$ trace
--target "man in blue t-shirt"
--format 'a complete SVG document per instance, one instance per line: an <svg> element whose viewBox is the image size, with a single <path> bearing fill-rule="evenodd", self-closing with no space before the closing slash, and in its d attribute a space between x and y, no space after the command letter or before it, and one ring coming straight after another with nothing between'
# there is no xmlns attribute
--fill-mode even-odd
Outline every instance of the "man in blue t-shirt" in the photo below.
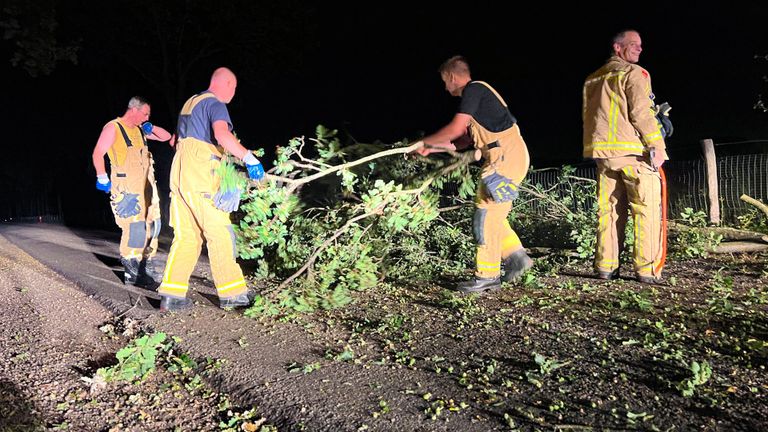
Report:
<svg viewBox="0 0 768 432"><path fill-rule="evenodd" d="M248 306L250 299L242 272L236 261L236 248L235 235L228 214L237 208L240 197L240 190L220 191L220 179L216 172L224 150L241 159L246 165L250 179L260 180L264 175L263 167L251 152L242 146L232 132L233 126L226 106L234 96L237 83L235 75L228 68L219 68L213 73L208 90L193 96L187 101L180 112L177 131L178 135L177 151L172 164L170 181L171 191L170 225L174 228L174 236L163 279L158 291L161 296L161 311L184 309L191 306L192 302L187 297L189 279L201 252L202 242L206 240L212 274L222 308Z"/></svg>
<svg viewBox="0 0 768 432"><path fill-rule="evenodd" d="M417 152L422 155L449 150L463 150L473 144L478 158L484 159L476 200L476 210L473 223L477 248L475 277L468 281L459 283L456 289L462 292L478 292L501 288L501 261L505 271L503 280L510 282L518 279L534 264L507 220L513 200L517 195L517 188L524 179L529 167L529 155L516 120L499 94L488 83L472 80L466 59L455 55L438 68L446 89L452 96L462 97L459 110L450 123L439 130L423 139L425 146ZM466 139L467 131L471 139Z"/></svg>

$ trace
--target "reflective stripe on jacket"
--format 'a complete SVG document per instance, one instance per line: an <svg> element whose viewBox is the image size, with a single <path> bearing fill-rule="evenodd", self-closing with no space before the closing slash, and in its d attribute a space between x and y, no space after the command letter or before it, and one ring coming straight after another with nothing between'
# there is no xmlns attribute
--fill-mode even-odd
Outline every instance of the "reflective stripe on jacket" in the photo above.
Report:
<svg viewBox="0 0 768 432"><path fill-rule="evenodd" d="M642 156L650 146L664 152L666 147L653 108L650 74L641 67L623 60L617 56L612 56L606 64L587 78L583 90L583 156L587 158L608 158L633 155Z"/></svg>

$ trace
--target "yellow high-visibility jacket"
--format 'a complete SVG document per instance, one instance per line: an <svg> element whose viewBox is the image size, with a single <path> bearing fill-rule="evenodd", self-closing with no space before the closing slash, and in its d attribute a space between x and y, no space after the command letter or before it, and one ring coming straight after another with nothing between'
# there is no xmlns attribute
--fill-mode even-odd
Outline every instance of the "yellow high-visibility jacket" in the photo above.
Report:
<svg viewBox="0 0 768 432"><path fill-rule="evenodd" d="M642 156L648 153L648 148L653 147L667 159L666 148L653 108L652 92L650 75L644 68L626 61L617 56L612 56L606 64L588 77L585 82L583 90L583 157L588 158L609 158L634 155Z"/></svg>

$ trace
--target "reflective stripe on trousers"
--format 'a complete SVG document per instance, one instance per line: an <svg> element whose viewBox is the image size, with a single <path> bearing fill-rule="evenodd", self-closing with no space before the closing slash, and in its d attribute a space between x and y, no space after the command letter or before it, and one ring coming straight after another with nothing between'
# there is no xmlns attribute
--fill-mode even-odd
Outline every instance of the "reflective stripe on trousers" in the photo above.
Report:
<svg viewBox="0 0 768 432"><path fill-rule="evenodd" d="M653 170L648 163L636 156L597 160L598 188L598 216L597 239L594 268L599 271L610 272L619 267L619 256L624 243L627 209L632 211L634 230L633 259L635 272L642 276L661 276L654 273L654 269L660 262L662 253L661 206L661 186L659 173Z"/></svg>
<svg viewBox="0 0 768 432"><path fill-rule="evenodd" d="M205 239L213 278L219 298L227 298L236 296L246 292L246 284L241 270L236 261L236 251L229 213L219 210L213 205L210 192L216 188L215 167L219 162L211 157L216 151L212 145L193 139L185 139L177 144L178 148L171 168L171 193L170 224L174 229L174 237L168 258L162 283L158 290L159 294L177 297L186 297L190 276L198 260Z"/></svg>

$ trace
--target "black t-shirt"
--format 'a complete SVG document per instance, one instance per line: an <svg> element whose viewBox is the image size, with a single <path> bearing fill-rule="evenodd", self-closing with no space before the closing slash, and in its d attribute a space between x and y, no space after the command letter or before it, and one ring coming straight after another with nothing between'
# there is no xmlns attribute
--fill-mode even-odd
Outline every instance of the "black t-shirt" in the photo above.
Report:
<svg viewBox="0 0 768 432"><path fill-rule="evenodd" d="M458 112L470 115L482 126L491 132L501 132L510 128L516 123L516 119L487 86L477 82L470 82L464 89L461 97L461 101Z"/></svg>

